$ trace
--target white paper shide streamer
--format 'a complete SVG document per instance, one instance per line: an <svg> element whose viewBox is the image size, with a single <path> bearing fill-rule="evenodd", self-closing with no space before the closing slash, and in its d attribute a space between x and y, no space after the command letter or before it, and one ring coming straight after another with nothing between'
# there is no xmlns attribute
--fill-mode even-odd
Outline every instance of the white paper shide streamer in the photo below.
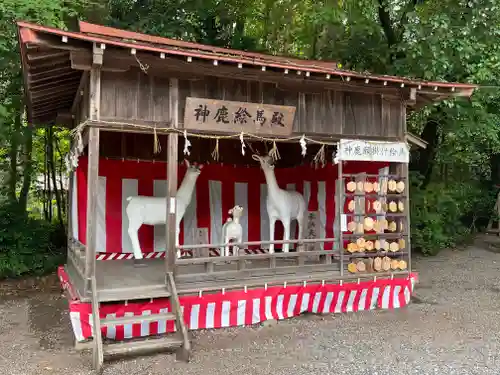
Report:
<svg viewBox="0 0 500 375"><path fill-rule="evenodd" d="M245 150L246 146L244 142L243 136L243 132L241 132L240 135L239 140L240 138L241 146L241 152L244 157L245 154Z"/></svg>
<svg viewBox="0 0 500 375"><path fill-rule="evenodd" d="M301 153L304 158L306 156L307 148L307 144L305 139L305 135L301 135L303 136L301 137L299 143L301 147Z"/></svg>
<svg viewBox="0 0 500 375"><path fill-rule="evenodd" d="M191 143L187 137L187 132L188 131L184 130L184 147L183 151L184 155L190 155L190 152L189 147L191 147Z"/></svg>

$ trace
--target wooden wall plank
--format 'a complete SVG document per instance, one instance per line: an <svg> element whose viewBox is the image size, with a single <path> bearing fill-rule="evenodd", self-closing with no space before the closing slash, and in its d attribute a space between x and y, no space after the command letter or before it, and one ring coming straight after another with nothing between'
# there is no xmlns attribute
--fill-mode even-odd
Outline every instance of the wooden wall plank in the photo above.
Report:
<svg viewBox="0 0 500 375"><path fill-rule="evenodd" d="M186 77L179 80L179 93L178 110L182 127L186 97L190 96L202 98L295 106L296 112L293 128L293 132L325 135L375 137L399 137L403 134L404 114L401 108L403 104L395 97L383 97L377 94L328 90L321 92L299 92L300 88L281 87L276 84L216 77ZM128 120L139 122L151 122L167 124L170 118L169 109L169 78L146 75L139 71L122 73L107 72L103 74L101 119L120 121Z"/></svg>

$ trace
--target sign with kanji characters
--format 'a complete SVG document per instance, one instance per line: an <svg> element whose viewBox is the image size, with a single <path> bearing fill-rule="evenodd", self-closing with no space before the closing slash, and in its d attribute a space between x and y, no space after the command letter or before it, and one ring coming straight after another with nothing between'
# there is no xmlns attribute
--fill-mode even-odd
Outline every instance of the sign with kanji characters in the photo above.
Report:
<svg viewBox="0 0 500 375"><path fill-rule="evenodd" d="M188 129L205 130L211 130L221 132L244 132L254 134L285 136L289 136L292 132L293 124L296 108L288 106L228 101L187 97L186 102L184 118L184 128Z"/></svg>
<svg viewBox="0 0 500 375"><path fill-rule="evenodd" d="M347 161L367 161L386 162L409 163L409 146L404 142L387 142L377 141L355 140L348 140L344 139L339 141L339 148L337 151L337 156L338 160Z"/></svg>

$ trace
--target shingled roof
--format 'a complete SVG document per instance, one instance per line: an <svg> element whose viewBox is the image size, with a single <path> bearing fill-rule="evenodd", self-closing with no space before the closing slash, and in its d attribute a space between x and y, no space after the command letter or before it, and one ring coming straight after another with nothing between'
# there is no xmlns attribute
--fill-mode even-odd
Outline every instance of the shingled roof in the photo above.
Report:
<svg viewBox="0 0 500 375"><path fill-rule="evenodd" d="M72 68L70 55L71 51L86 49L91 51L94 44L104 47L108 46L114 48L154 55L162 59L166 56L187 61L203 61L209 63L215 62L228 65L233 64L242 69L252 69L263 75L279 72L307 80L326 81L340 80L347 85L365 85L385 87L414 88L415 102L426 103L441 100L455 96L469 97L477 86L469 84L423 81L394 76L365 74L341 69L333 62L307 60L228 49L138 33L79 21L79 33L22 22L17 22L24 75L29 120L35 124L45 124L57 122L58 113L71 110L72 104L80 84L82 71Z"/></svg>

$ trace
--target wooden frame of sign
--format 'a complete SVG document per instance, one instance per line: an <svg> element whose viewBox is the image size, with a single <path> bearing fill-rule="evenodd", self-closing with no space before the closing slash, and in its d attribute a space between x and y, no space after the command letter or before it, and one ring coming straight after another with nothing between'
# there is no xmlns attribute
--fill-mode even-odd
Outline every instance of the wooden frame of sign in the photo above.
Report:
<svg viewBox="0 0 500 375"><path fill-rule="evenodd" d="M212 131L228 133L234 133L243 132L253 134L276 136L288 136L292 134L293 124L295 116L296 108L291 106L274 105L266 104L208 99L192 97L187 97L186 100L184 120L184 128L202 131Z"/></svg>

